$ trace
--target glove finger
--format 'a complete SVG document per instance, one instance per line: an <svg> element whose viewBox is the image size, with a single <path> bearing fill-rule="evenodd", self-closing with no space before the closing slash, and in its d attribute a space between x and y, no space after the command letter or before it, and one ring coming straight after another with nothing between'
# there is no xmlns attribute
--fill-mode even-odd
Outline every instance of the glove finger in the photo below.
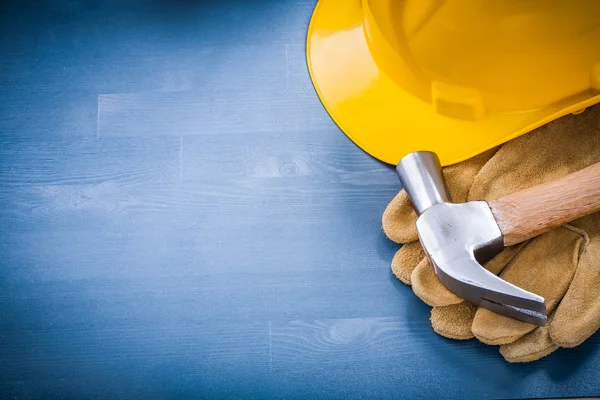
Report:
<svg viewBox="0 0 600 400"><path fill-rule="evenodd" d="M432 308L430 321L435 332L442 336L452 339L464 340L474 338L471 327L476 310L476 306L469 302L464 301L458 304Z"/></svg>
<svg viewBox="0 0 600 400"><path fill-rule="evenodd" d="M453 304L457 304L465 301L450 291L440 282L426 258L424 258L415 268L411 275L411 280L413 288L413 292L427 304L431 306L445 306Z"/></svg>
<svg viewBox="0 0 600 400"><path fill-rule="evenodd" d="M484 266L487 270L496 275L500 274L512 261L516 259L521 252L526 248L527 242L526 242L515 245L506 248L487 263Z"/></svg>
<svg viewBox="0 0 600 400"><path fill-rule="evenodd" d="M548 326L542 326L544 327L539 327L513 343L502 345L500 347L500 353L507 361L515 363L518 362L529 362L537 360L550 354L559 347L551 340Z"/></svg>
<svg viewBox="0 0 600 400"><path fill-rule="evenodd" d="M581 235L563 227L559 227L530 241L503 271L500 277L524 289L544 297L548 314L554 310L568 289L575 272L583 239ZM482 342L493 345L512 343L535 329L536 325L516 320L493 312L483 308L479 308L476 313L472 327L474 335Z"/></svg>
<svg viewBox="0 0 600 400"><path fill-rule="evenodd" d="M460 303L464 300L447 289L439 280L426 260L418 264L411 275L411 280L415 294L430 306L446 306ZM523 248L523 244L507 248L486 264L485 268L497 275Z"/></svg>
<svg viewBox="0 0 600 400"><path fill-rule="evenodd" d="M554 342L561 347L573 347L579 345L600 328L600 231L600 213L586 219L586 224L582 227L589 233L585 236L584 249L579 259L578 267L570 287L560 304L550 325L550 334Z"/></svg>
<svg viewBox="0 0 600 400"><path fill-rule="evenodd" d="M416 223L417 216L412 206L409 198L405 191L401 190L392 200L387 206L382 217L382 225L384 232L389 239L398 243L407 243L418 240L415 223Z"/></svg>
<svg viewBox="0 0 600 400"><path fill-rule="evenodd" d="M424 253L419 241L415 241L403 245L395 254L392 260L391 266L393 274L400 280L406 284L411 286L411 274L418 264L424 257Z"/></svg>

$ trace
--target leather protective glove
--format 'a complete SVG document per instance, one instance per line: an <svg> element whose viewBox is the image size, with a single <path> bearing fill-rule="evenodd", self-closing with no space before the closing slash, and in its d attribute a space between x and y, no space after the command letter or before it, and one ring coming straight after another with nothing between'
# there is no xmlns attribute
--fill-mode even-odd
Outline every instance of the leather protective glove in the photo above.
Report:
<svg viewBox="0 0 600 400"><path fill-rule="evenodd" d="M432 307L431 318L432 327L440 335L455 339L469 339L475 337L487 344L500 346L500 352L507 361L524 362L536 360L551 353L559 347L573 347L582 343L600 327L600 213L585 217L555 229L521 244L509 247L485 265L487 269L513 284L545 297L549 319L548 325L541 327L512 319L472 305L447 290L437 278L425 258L417 237L415 226L416 216L404 191L400 191L383 213L383 228L388 238L403 245L392 260L392 271L400 280L412 286L415 294ZM457 203L474 200L492 200L523 189L557 179L600 161L600 106L595 106L578 115L566 116L461 163L443 169L452 200Z"/></svg>

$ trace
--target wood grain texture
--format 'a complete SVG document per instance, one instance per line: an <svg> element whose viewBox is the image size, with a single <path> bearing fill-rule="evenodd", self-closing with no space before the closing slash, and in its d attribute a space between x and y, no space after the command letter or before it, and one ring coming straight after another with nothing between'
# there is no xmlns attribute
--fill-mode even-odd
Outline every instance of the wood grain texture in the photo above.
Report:
<svg viewBox="0 0 600 400"><path fill-rule="evenodd" d="M294 131L305 132L330 128L331 123L319 100L313 96L299 96L270 86L253 88L245 90L234 85L230 89L226 83L224 87L208 87L203 92L182 91L124 94L104 94L99 97L99 135L124 136L173 135L197 135L217 133L223 130L240 135L262 132L273 133L277 132L289 134ZM301 109L308 114L291 113L287 111ZM171 112L166 114L160 110L167 106ZM263 48L255 50L259 54L268 50ZM279 47L278 52L283 54L284 48Z"/></svg>
<svg viewBox="0 0 600 400"><path fill-rule="evenodd" d="M400 187L393 169L365 155L340 132L320 104L306 70L304 40L315 0L195 1L96 0L90 3L66 0L26 1L6 3L0 16L0 303L0 398L20 399L337 398L521 398L586 396L600 393L600 336L596 335L576 349L560 351L532 365L508 365L493 348L474 341L458 342L440 338L430 328L429 308L391 274L389 265L398 246L386 239L381 230L381 214Z"/></svg>
<svg viewBox="0 0 600 400"><path fill-rule="evenodd" d="M600 211L600 162L558 180L517 192L503 197L490 203L490 207L503 234L505 246L510 246L527 240L575 219Z"/></svg>

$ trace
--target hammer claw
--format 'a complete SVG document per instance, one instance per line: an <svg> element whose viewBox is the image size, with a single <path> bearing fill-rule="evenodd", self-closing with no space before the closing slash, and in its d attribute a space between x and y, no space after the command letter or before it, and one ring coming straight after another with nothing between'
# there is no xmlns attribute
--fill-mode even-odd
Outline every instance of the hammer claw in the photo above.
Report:
<svg viewBox="0 0 600 400"><path fill-rule="evenodd" d="M546 321L546 310L544 298L520 288L500 278L486 270L472 257L446 264L443 268L439 268L434 255L430 259L441 282L450 290L459 296L477 305L522 321L543 325Z"/></svg>
<svg viewBox="0 0 600 400"><path fill-rule="evenodd" d="M545 313L545 306L543 312L534 311L530 309L517 307L505 304L497 303L483 299L482 298L480 305L481 306L497 313L508 316L521 321L543 326L548 321Z"/></svg>

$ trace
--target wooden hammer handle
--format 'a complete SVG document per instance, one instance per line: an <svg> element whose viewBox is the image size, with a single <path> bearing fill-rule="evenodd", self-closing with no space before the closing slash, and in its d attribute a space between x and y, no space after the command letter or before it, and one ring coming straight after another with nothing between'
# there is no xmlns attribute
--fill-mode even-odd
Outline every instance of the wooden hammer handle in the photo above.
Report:
<svg viewBox="0 0 600 400"><path fill-rule="evenodd" d="M600 162L555 181L540 185L511 194L489 203L492 212L503 234L505 247L516 244L534 237L570 221L600 211Z"/></svg>

